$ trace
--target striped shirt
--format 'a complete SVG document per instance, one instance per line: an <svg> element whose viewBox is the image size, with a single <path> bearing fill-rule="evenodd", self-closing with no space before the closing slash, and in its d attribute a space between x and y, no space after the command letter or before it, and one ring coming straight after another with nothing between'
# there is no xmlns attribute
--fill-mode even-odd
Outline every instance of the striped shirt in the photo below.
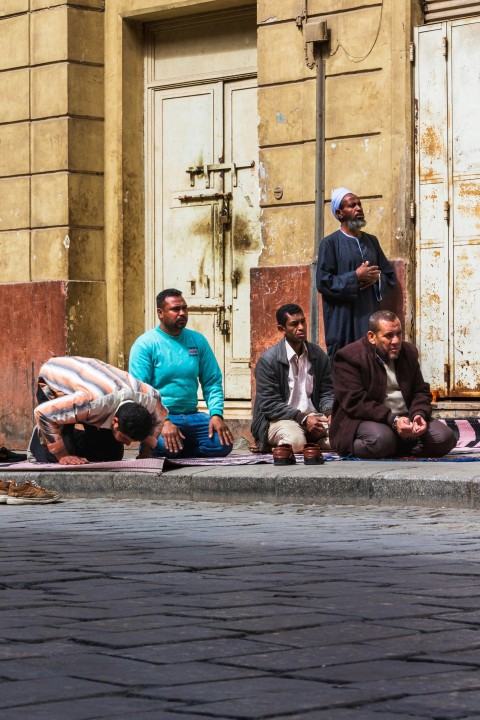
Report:
<svg viewBox="0 0 480 720"><path fill-rule="evenodd" d="M126 372L96 359L74 356L52 357L40 368L38 385L49 400L35 407L34 414L41 438L45 443L49 451L55 454L65 449L61 434L61 426L67 424L84 423L102 428L111 428L113 419L118 408L124 401L133 401L147 408L154 417L153 437L158 438L168 412L161 402L159 392L149 385L138 380Z"/></svg>

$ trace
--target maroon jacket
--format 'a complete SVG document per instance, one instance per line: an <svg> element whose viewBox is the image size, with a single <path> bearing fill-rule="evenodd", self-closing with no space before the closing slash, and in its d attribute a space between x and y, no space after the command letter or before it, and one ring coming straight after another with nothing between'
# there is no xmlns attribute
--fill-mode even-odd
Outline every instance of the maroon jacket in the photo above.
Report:
<svg viewBox="0 0 480 720"><path fill-rule="evenodd" d="M330 443L333 450L342 455L349 455L353 453L353 442L359 423L367 420L386 424L391 426L395 418L387 406L382 404L385 398L387 378L383 363L377 355L375 346L365 337L338 350L334 358L333 367L334 400L330 433ZM432 414L430 388L423 378L418 361L418 352L415 346L407 342L403 342L398 359L394 363L398 383L408 409L408 414L410 419L419 414L428 422Z"/></svg>

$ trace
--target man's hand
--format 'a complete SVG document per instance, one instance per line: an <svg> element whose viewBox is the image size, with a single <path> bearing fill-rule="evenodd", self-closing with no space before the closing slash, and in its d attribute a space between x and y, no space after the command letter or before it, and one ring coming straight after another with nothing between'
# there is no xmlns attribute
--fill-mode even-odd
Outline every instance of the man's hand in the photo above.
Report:
<svg viewBox="0 0 480 720"><path fill-rule="evenodd" d="M405 416L398 416L396 423L396 431L400 438L407 439L411 437L413 433L413 425L409 418Z"/></svg>
<svg viewBox="0 0 480 720"><path fill-rule="evenodd" d="M364 261L359 267L356 271L356 275L360 290L374 284L379 281L380 276L380 272L379 267L375 265L371 266L368 261Z"/></svg>
<svg viewBox="0 0 480 720"><path fill-rule="evenodd" d="M138 455L137 454L136 459L145 459L152 458L153 456L153 449L148 445L143 442L142 442L140 451Z"/></svg>
<svg viewBox="0 0 480 720"><path fill-rule="evenodd" d="M75 465L88 464L89 461L85 458L72 455L66 455L57 459L60 465Z"/></svg>
<svg viewBox="0 0 480 720"><path fill-rule="evenodd" d="M323 415L312 414L307 416L305 421L303 425L304 428L317 439L324 438L327 434L328 421Z"/></svg>
<svg viewBox="0 0 480 720"><path fill-rule="evenodd" d="M232 445L234 441L233 435L228 427L224 422L223 418L217 415L213 415L210 420L209 425L209 429L208 434L210 439L212 438L215 432L217 432L221 445Z"/></svg>
<svg viewBox="0 0 480 720"><path fill-rule="evenodd" d="M164 423L161 434L166 448L169 452L175 453L180 452L183 448L183 441L185 437L178 427L167 419Z"/></svg>
<svg viewBox="0 0 480 720"><path fill-rule="evenodd" d="M419 415L414 416L412 423L413 430L412 434L417 436L422 435L427 431L427 423L423 417Z"/></svg>

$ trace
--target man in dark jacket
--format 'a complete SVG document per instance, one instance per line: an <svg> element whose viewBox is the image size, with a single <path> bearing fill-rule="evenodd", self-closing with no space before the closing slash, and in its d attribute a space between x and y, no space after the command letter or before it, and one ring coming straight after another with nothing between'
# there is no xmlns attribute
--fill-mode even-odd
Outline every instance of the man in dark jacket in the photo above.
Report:
<svg viewBox="0 0 480 720"><path fill-rule="evenodd" d="M431 396L429 386L423 379L418 360L418 352L415 346L402 340L402 328L398 317L390 311L377 311L370 318L367 336L348 345L336 353L333 365L334 402L330 432L331 447L341 455L354 455L361 458L376 459L395 455L400 456L439 457L448 453L455 445L455 438L452 432L444 423L432 418Z"/></svg>
<svg viewBox="0 0 480 720"><path fill-rule="evenodd" d="M290 444L295 452L301 452L306 442L318 442L328 434L327 425L333 401L333 395L330 365L327 355L316 345L307 342L306 323L303 311L297 304L286 304L278 309L276 315L279 330L283 336L279 343L268 349L260 358L255 369L256 393L251 430L260 452L266 451L267 447Z"/></svg>

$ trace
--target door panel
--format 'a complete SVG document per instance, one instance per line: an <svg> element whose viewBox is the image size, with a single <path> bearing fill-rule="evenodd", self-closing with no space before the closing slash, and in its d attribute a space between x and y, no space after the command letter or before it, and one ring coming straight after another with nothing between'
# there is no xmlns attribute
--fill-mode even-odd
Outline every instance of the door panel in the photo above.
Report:
<svg viewBox="0 0 480 720"><path fill-rule="evenodd" d="M219 201L215 198L216 188L205 188L205 175L186 172L191 168L202 168L212 162L219 151L221 136L216 127L222 123L221 102L222 84L217 83L198 87L155 91L155 250L155 283L157 288L175 287L181 290L190 308L189 327L205 334L214 348L223 372L223 348L219 347L214 330L218 306L223 304L224 281L223 266L223 247L218 220Z"/></svg>
<svg viewBox="0 0 480 720"><path fill-rule="evenodd" d="M259 217L258 153L257 136L257 96L256 83L253 79L226 84L225 92L225 137L226 159L236 169L226 174L225 182L232 195L231 225L226 229L225 275L228 280L226 299L232 331L227 337L225 362L227 391L230 397L241 398L250 398L250 287L249 283L250 269L257 266L261 245Z"/></svg>
<svg viewBox="0 0 480 720"><path fill-rule="evenodd" d="M150 63L147 59L147 235L149 225L154 248L152 260L155 292L166 287L179 287L189 306L189 327L203 333L211 344L223 373L226 399L250 400L250 268L256 266L261 248L260 244L256 81L251 67L256 57L256 14L233 12L222 14L222 28L213 17L200 17L189 26L181 22L152 29ZM195 62L195 53L201 49L202 62ZM196 38L194 44L184 42L187 38ZM161 77L165 77L164 86L158 84Z"/></svg>
<svg viewBox="0 0 480 720"><path fill-rule="evenodd" d="M447 107L445 102L447 87L446 63L443 53L443 29L441 25L429 27L428 32L419 33L417 43L416 101L417 121L416 129L417 195L417 309L417 340L424 376L440 395L445 395L448 390L445 380L445 367L448 362L449 301L447 280L449 263L448 226L445 222L445 203L448 199L447 154Z"/></svg>
<svg viewBox="0 0 480 720"><path fill-rule="evenodd" d="M451 393L457 396L475 393L480 395L480 354L478 346L480 331L479 303L480 299L480 146L478 130L478 122L480 115L480 21L452 22L450 62L451 68L452 157L452 193L453 221L452 226L453 256L452 260L454 294L452 298L453 320L451 346L452 382Z"/></svg>
<svg viewBox="0 0 480 720"><path fill-rule="evenodd" d="M480 294L480 146L477 127L480 114L480 22L476 19L450 22L417 29L419 51L416 84L418 108L418 187L419 217L417 241L418 274L417 279L418 302L417 313L418 339L425 376L440 395L455 397L480 395L480 322L478 310ZM441 41L442 53L435 52L437 37Z"/></svg>

